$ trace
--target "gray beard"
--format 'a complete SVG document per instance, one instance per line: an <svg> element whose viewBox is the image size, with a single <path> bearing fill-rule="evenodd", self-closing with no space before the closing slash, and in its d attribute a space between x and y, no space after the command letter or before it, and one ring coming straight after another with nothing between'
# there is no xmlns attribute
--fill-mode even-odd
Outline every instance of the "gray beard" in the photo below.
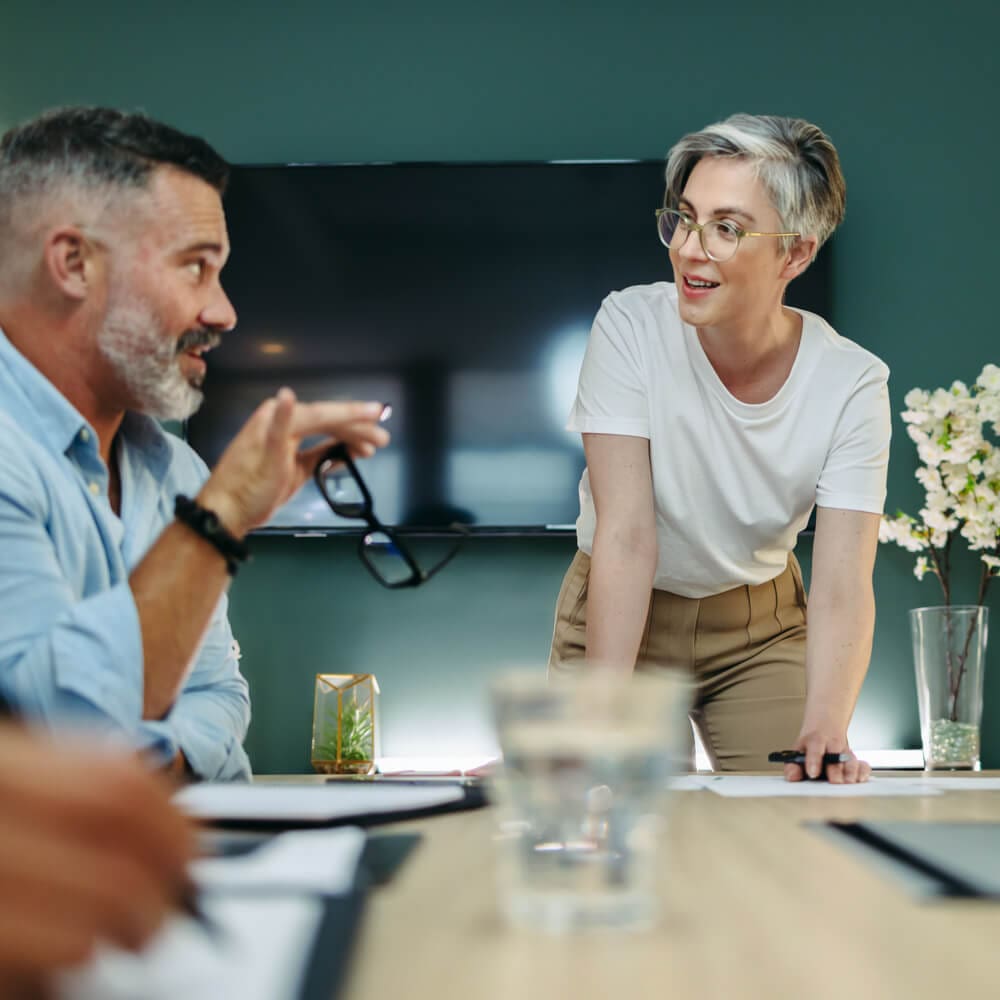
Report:
<svg viewBox="0 0 1000 1000"><path fill-rule="evenodd" d="M198 410L204 398L199 381L194 385L183 376L178 360L178 342L165 336L161 326L148 308L138 303L128 303L111 308L97 339L98 347L102 355L110 364L133 400L133 409L160 420L185 420Z"/></svg>

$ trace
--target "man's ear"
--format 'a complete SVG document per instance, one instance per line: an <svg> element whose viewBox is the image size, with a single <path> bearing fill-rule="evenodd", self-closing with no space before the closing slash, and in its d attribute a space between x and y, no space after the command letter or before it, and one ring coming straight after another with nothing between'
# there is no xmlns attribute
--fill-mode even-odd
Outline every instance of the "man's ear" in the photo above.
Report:
<svg viewBox="0 0 1000 1000"><path fill-rule="evenodd" d="M809 265L817 251L817 237L812 236L797 238L788 252L786 262L780 275L782 279L789 281L801 274Z"/></svg>
<svg viewBox="0 0 1000 1000"><path fill-rule="evenodd" d="M69 298L81 301L91 294L100 270L99 249L77 226L65 225L51 231L46 238L43 257L46 274L53 287Z"/></svg>

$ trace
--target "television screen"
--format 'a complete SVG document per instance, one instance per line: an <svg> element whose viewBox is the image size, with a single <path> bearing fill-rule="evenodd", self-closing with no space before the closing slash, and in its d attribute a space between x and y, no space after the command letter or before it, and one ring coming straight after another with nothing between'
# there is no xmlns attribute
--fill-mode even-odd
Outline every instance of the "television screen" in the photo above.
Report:
<svg viewBox="0 0 1000 1000"><path fill-rule="evenodd" d="M657 236L653 214L663 198L663 165L660 161L479 164L404 164L251 166L236 167L224 201L233 252L222 281L239 314L238 326L209 357L205 405L188 423L187 438L211 466L259 401L287 384L303 399L358 398L391 402L392 445L359 466L373 495L376 514L386 524L429 530L459 521L476 530L536 531L570 527L578 515L577 485L585 462L579 436L564 429L592 319L609 290L672 278L668 257ZM266 530L285 531L357 529L333 514L311 483L273 517ZM828 248L789 289L788 302L828 316Z"/></svg>

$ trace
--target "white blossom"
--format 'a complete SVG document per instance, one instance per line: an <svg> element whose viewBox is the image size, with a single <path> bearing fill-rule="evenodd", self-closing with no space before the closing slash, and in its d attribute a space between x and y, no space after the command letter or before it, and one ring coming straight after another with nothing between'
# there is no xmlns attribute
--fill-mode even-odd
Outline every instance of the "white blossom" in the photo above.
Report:
<svg viewBox="0 0 1000 1000"><path fill-rule="evenodd" d="M936 419L941 420L948 416L952 410L954 403L954 398L948 390L942 389L937 389L932 394L929 401L928 408L931 415Z"/></svg>
<svg viewBox="0 0 1000 1000"><path fill-rule="evenodd" d="M904 402L909 410L918 411L926 410L929 403L930 396L928 392L919 388L913 388L904 396ZM986 369L983 370L985 375Z"/></svg>
<svg viewBox="0 0 1000 1000"><path fill-rule="evenodd" d="M979 552L987 576L1000 575L1000 448L986 436L987 427L1000 437L1000 365L986 364L972 386L956 379L947 389L911 389L904 398L906 408L901 414L908 435L915 444L920 463L915 475L925 492L925 501L916 518L902 512L881 518L879 542L892 542L911 552L918 553L914 573L919 580L928 574L939 575L940 563L923 553L944 548L957 531L971 550Z"/></svg>
<svg viewBox="0 0 1000 1000"><path fill-rule="evenodd" d="M983 369L976 381L976 386L990 393L996 393L1000 394L1000 367L993 364L987 364Z"/></svg>

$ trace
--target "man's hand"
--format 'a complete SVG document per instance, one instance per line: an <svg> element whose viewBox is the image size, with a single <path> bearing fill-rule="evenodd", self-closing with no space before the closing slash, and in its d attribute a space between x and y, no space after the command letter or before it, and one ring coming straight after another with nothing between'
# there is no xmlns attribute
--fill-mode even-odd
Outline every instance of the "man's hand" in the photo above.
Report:
<svg viewBox="0 0 1000 1000"><path fill-rule="evenodd" d="M148 772L134 756L89 751L71 741L57 747L46 738L30 733L13 723L0 723L0 952L0 996L15 985L43 984L50 973L87 959L100 939L134 950L146 943L178 901L195 844L190 823L169 803L169 782Z"/></svg>
<svg viewBox="0 0 1000 1000"><path fill-rule="evenodd" d="M389 442L389 433L378 423L384 407L380 402L333 402L299 403L290 389L282 389L276 396L262 403L226 449L198 497L199 502L216 513L227 528L239 537L267 521L276 509L299 490L310 475L323 452L334 443L344 443L353 457L369 457ZM304 439L319 436L322 440L305 449L300 449Z"/></svg>
<svg viewBox="0 0 1000 1000"><path fill-rule="evenodd" d="M802 731L793 748L806 754L805 766L791 763L784 765L784 778L793 782L809 778L815 778L825 774L828 781L833 784L866 782L871 774L871 767L867 762L857 759L849 748L845 734L818 728ZM846 753L850 754L851 759L843 763L823 765L824 753Z"/></svg>

